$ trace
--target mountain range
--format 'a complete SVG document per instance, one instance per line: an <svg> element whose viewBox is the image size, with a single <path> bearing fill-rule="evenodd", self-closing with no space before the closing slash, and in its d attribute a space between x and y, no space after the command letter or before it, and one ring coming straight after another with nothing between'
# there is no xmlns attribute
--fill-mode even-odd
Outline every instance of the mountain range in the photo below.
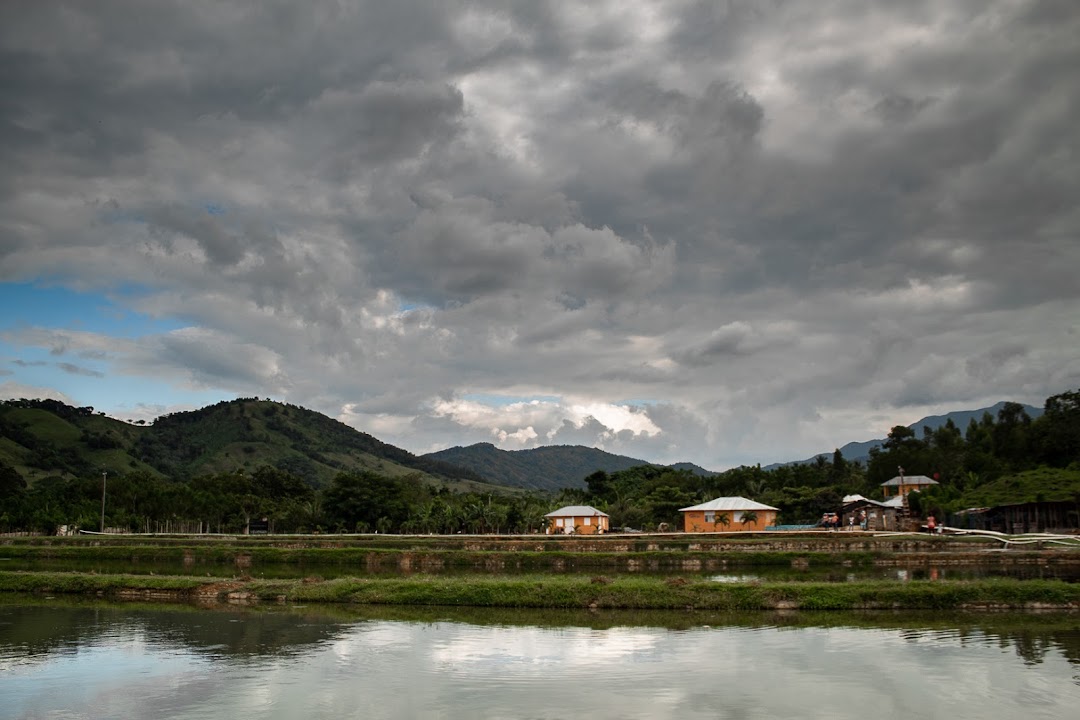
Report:
<svg viewBox="0 0 1080 720"><path fill-rule="evenodd" d="M317 412L296 406L254 398L241 398L190 411L164 415L148 425L128 423L94 412L94 407L73 407L54 400L11 400L0 403L0 462L16 469L27 481L51 475L94 476L102 472L127 473L134 471L175 478L250 470L267 465L292 473L318 488L342 471L369 471L388 476L418 474L431 481L457 490L495 490L477 474L467 469L416 456Z"/></svg>
<svg viewBox="0 0 1080 720"><path fill-rule="evenodd" d="M488 481L533 490L556 490L569 487L585 487L584 478L596 471L614 472L637 466L655 464L644 460L609 453L599 449L582 446L546 446L530 449L509 451L499 449L490 443L480 443L465 447L456 447L420 456L469 469ZM679 463L670 467L707 475L716 474L690 463Z"/></svg>
<svg viewBox="0 0 1080 720"><path fill-rule="evenodd" d="M943 415L928 416L907 426L921 435L923 427L933 430L943 426L950 420L963 432L972 419L979 421L985 413L989 413L996 419L999 411L1005 406L1006 401L1002 401L992 406L975 410L956 411ZM868 462L871 448L881 447L887 439L881 438L859 442L850 442L839 448L845 459L851 461ZM814 462L821 454L831 458L834 451L830 450L802 460L774 463L762 468L768 470L788 465L802 464ZM1026 412L1033 419L1043 414L1043 409L1029 405L1023 405Z"/></svg>
<svg viewBox="0 0 1080 720"><path fill-rule="evenodd" d="M613 472L656 463L582 446L550 446L514 451L502 450L487 442L417 456L315 411L259 398L240 398L188 412L174 413L157 418L152 424L134 424L110 418L90 407L73 407L54 400L11 400L0 402L0 464L12 467L29 481L50 475L94 476L102 472L126 473L136 471L176 478L249 470L268 465L290 472L318 488L341 472L371 471L384 475L418 474L430 482L455 490L506 491L511 488L545 491L584 486L584 478L598 470ZM938 428L950 419L963 430L972 418L980 419L985 411L996 416L1004 402L991 407L927 417L909 426L917 431L923 427ZM848 460L866 460L870 449L883 443L883 439L848 443L839 449ZM706 475L717 474L685 461L667 467ZM1042 414L1041 408L1024 406L1031 418ZM765 469L814 460L817 455L805 460L770 465Z"/></svg>

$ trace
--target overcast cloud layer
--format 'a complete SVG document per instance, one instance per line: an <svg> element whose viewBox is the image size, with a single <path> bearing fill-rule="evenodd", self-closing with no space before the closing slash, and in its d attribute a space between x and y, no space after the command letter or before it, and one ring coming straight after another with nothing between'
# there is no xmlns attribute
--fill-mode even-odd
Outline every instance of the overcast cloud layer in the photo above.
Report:
<svg viewBox="0 0 1080 720"><path fill-rule="evenodd" d="M1011 399L1036 403L1080 384L1080 5L1072 1L587 2L55 2L15 1L0 4L0 282L51 282L118 295L134 312L183 320L183 329L120 339L75 329L23 325L3 337L11 346L44 348L79 374L87 357L105 362L108 376L148 376L192 391L269 396L322 411L415 453L486 440L508 449L579 443L661 462L690 460L711 468L803 457L933 413ZM3 377L14 384L21 368L9 361Z"/></svg>

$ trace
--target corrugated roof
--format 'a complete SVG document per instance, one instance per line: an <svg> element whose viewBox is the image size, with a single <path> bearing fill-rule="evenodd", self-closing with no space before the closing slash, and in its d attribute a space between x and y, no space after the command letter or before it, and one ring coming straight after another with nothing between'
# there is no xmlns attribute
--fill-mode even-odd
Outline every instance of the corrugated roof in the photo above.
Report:
<svg viewBox="0 0 1080 720"><path fill-rule="evenodd" d="M881 504L887 507L898 508L903 508L904 495L897 495L891 497Z"/></svg>
<svg viewBox="0 0 1080 720"><path fill-rule="evenodd" d="M911 476L897 476L881 484L883 486L917 485L935 485L940 483L924 475L913 475Z"/></svg>
<svg viewBox="0 0 1080 720"><path fill-rule="evenodd" d="M741 497L719 497L705 503L690 507L680 509L680 512L691 511L724 511L779 510L777 508L760 503Z"/></svg>
<svg viewBox="0 0 1080 720"><path fill-rule="evenodd" d="M608 517L608 515L590 506L574 505L576 506L566 506L550 513L546 514L545 517L586 517L599 516Z"/></svg>

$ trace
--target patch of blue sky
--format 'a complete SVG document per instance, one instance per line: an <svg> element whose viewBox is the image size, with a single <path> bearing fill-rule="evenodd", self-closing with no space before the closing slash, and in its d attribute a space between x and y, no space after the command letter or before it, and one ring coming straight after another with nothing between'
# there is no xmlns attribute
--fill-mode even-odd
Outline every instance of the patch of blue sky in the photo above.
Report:
<svg viewBox="0 0 1080 720"><path fill-rule="evenodd" d="M56 356L51 355L47 349L36 347L16 347L6 342L0 342L0 353L2 353L4 369L11 371L12 375L6 376L7 379L15 379L19 382L30 385L47 385L58 371L55 363L61 360Z"/></svg>
<svg viewBox="0 0 1080 720"><path fill-rule="evenodd" d="M140 405L172 407L179 406L202 407L238 397L238 393L217 389L193 390L171 384L163 380L148 377L111 375L104 378L75 378L84 382L73 387L72 392L63 391L82 405L90 405L111 415L125 415L135 413Z"/></svg>
<svg viewBox="0 0 1080 720"><path fill-rule="evenodd" d="M617 405L634 406L653 406L661 404L662 401L655 399L649 399L634 398L630 399L626 399L613 403Z"/></svg>
<svg viewBox="0 0 1080 720"><path fill-rule="evenodd" d="M20 327L35 327L76 330L104 334L115 337L133 338L163 333L184 327L188 324L174 318L156 318L130 310L101 292L72 290L56 285L43 285L36 283L0 283L0 306L6 310L0 317L0 330L8 330ZM148 291L132 284L109 292L116 298L128 297L136 298Z"/></svg>
<svg viewBox="0 0 1080 720"><path fill-rule="evenodd" d="M434 306L426 303L419 302L401 301L398 305L399 312L407 312L415 310L429 310L434 309Z"/></svg>
<svg viewBox="0 0 1080 720"><path fill-rule="evenodd" d="M181 405L200 407L238 396L222 389L193 390L163 379L114 373L105 362L53 356L46 351L33 348L25 350L13 361L4 344L0 344L5 360L3 368L12 374L3 376L2 380L24 386L56 390L80 406L90 405L111 415L133 414L140 405L164 406L168 407Z"/></svg>
<svg viewBox="0 0 1080 720"><path fill-rule="evenodd" d="M493 407L503 407L515 404L535 402L548 403L558 403L562 400L557 396L544 395L522 396L505 395L482 393L470 393L462 395L462 399L467 401L474 402Z"/></svg>
<svg viewBox="0 0 1080 720"><path fill-rule="evenodd" d="M207 214L214 215L223 215L228 212L226 208L221 205L214 203L205 203L204 208Z"/></svg>

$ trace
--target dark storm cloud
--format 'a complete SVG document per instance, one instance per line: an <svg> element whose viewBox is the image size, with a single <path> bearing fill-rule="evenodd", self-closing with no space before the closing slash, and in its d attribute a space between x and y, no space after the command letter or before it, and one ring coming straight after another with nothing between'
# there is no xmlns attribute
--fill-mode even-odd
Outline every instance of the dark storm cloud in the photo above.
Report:
<svg viewBox="0 0 1080 720"><path fill-rule="evenodd" d="M1078 243L1080 10L1072 2L640 2L369 2L6 3L0 16L0 280L51 276L84 287L144 286L134 309L194 324L185 330L118 346L73 333L20 333L13 338L56 353L109 351L114 371L167 375L182 384L278 395L387 432L386 439L417 448L492 437L510 448L590 437L632 455L720 464L790 451L795 458L863 434L870 416L1002 399L1038 401L1077 379L1075 360L1061 338L1076 338ZM557 401L486 404L465 397L557 397Z"/></svg>

